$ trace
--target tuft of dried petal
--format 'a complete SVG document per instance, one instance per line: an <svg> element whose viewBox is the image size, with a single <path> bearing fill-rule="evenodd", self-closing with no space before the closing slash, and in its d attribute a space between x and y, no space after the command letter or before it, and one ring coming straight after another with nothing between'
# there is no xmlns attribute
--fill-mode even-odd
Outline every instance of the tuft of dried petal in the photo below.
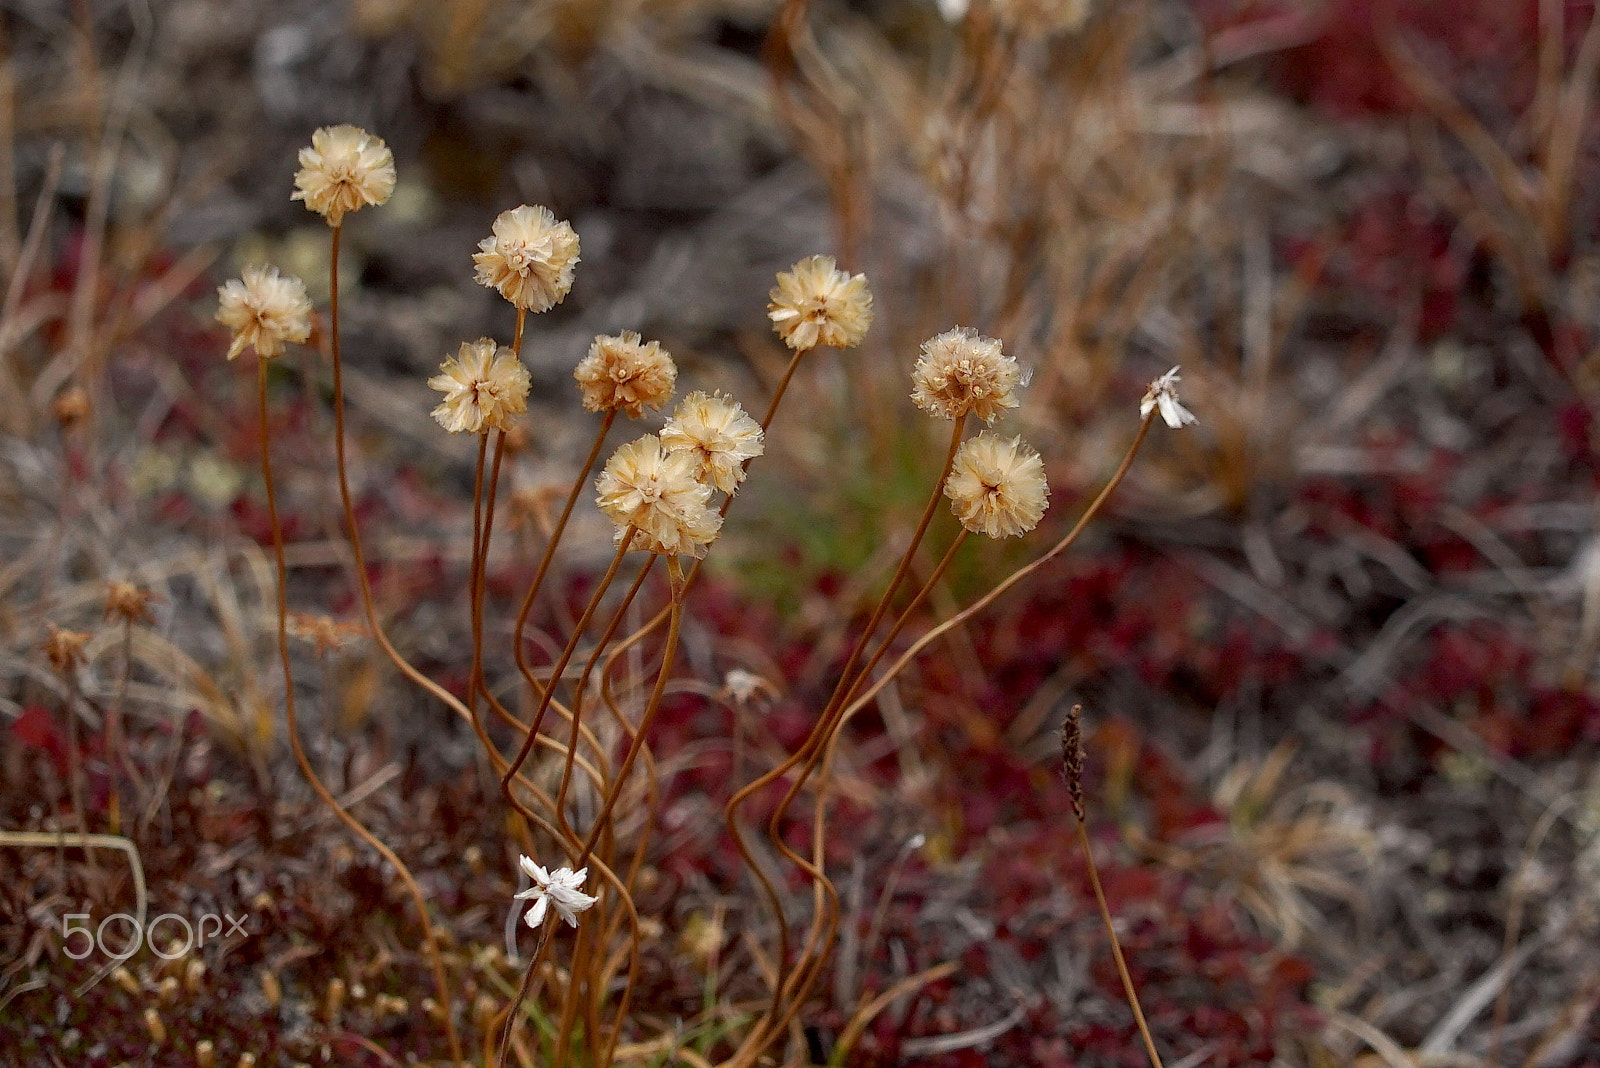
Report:
<svg viewBox="0 0 1600 1068"><path fill-rule="evenodd" d="M803 351L822 345L838 349L853 347L860 343L872 322L872 297L865 274L851 275L837 268L833 256L814 255L796 263L790 271L777 274L777 285L770 291L769 316L778 335L792 350Z"/></svg>
<svg viewBox="0 0 1600 1068"><path fill-rule="evenodd" d="M621 410L633 418L642 417L645 408L660 409L670 398L675 387L676 367L669 353L654 341L645 343L637 333L625 331L617 336L600 335L594 339L588 353L575 368L574 377L579 384L584 409L595 412Z"/></svg>
<svg viewBox="0 0 1600 1068"><path fill-rule="evenodd" d="M83 660L83 649L90 639L89 633L62 629L52 623L48 625L49 635L43 644L42 649L53 669L64 675L70 674Z"/></svg>
<svg viewBox="0 0 1600 1068"><path fill-rule="evenodd" d="M303 283L298 277L280 274L275 267L254 265L244 268L241 279L231 279L218 289L219 306L215 319L234 333L227 356L230 361L251 346L261 358L271 358L282 354L286 343L303 343L309 339L312 306Z"/></svg>
<svg viewBox="0 0 1600 1068"><path fill-rule="evenodd" d="M534 312L544 312L563 300L573 285L574 266L579 260L580 244L578 236L567 221L558 221L550 210L542 206L523 205L501 213L492 224L492 235L479 242L479 251L473 255L478 283L495 289L514 306Z"/></svg>
<svg viewBox="0 0 1600 1068"><path fill-rule="evenodd" d="M524 412L531 381L527 369L510 349L496 345L492 339L482 338L475 342L462 343L456 356L448 358L441 366L441 373L427 380L429 386L444 393L444 399L432 412L433 417L450 433L483 433L491 429L507 430L513 416Z"/></svg>
<svg viewBox="0 0 1600 1068"><path fill-rule="evenodd" d="M1019 406L1014 392L1022 380L1021 372L1015 360L1004 353L999 340L981 336L970 328L958 327L925 341L912 375L914 386L912 399L919 408L937 417L956 420L970 413L990 423L1004 410Z"/></svg>
<svg viewBox="0 0 1600 1068"><path fill-rule="evenodd" d="M117 620L127 624L153 622L149 606L154 597L151 592L128 582L114 580L107 583L104 617L108 620Z"/></svg>
<svg viewBox="0 0 1600 1068"><path fill-rule="evenodd" d="M579 889L586 879L587 867L574 871L566 866L549 872L526 855L519 855L519 865L532 881L532 886L513 895L517 900L532 900L533 904L524 917L528 927L537 929L543 922L551 908L570 926L577 927L579 914L593 906L599 898L584 893Z"/></svg>
<svg viewBox="0 0 1600 1068"><path fill-rule="evenodd" d="M380 205L387 201L395 189L396 175L393 154L383 140L353 125L343 124L316 129L312 136L312 144L299 152L300 169L295 176L296 189L290 199L303 201L308 209L323 215L329 226L340 227L344 215L368 205Z"/></svg>
<svg viewBox="0 0 1600 1068"><path fill-rule="evenodd" d="M1170 428L1177 429L1196 422L1196 417L1180 403L1177 393L1177 383L1181 380L1178 366L1152 382L1141 402L1140 411L1141 418L1147 418L1153 410L1157 410Z"/></svg>
<svg viewBox="0 0 1600 1068"><path fill-rule="evenodd" d="M663 446L670 451L688 451L699 465L697 478L726 494L733 494L745 476L745 462L764 453L762 428L738 403L718 392L708 394L702 391L694 391L685 397L662 429L660 436Z"/></svg>
<svg viewBox="0 0 1600 1068"><path fill-rule="evenodd" d="M664 555L703 555L707 545L718 535L722 517L708 506L712 489L696 478L697 464L690 452L667 452L656 435L646 435L619 447L607 463L596 484L598 505L616 526L619 541L631 525L637 531L632 547Z"/></svg>
<svg viewBox="0 0 1600 1068"><path fill-rule="evenodd" d="M943 490L951 500L953 513L967 530L996 538L1016 536L1035 528L1048 504L1048 488L1040 455L1016 437L1009 441L986 431L963 442L952 461L952 469Z"/></svg>

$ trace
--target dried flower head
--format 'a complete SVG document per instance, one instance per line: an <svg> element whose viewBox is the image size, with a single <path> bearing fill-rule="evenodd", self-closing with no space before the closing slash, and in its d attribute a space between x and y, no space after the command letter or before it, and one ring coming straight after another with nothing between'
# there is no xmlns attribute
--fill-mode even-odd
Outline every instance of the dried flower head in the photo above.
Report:
<svg viewBox="0 0 1600 1068"><path fill-rule="evenodd" d="M967 530L996 538L1015 536L1033 529L1042 517L1048 502L1048 490L1042 461L1037 453L1018 438L1007 440L986 431L962 443L953 460L951 473L945 483L944 492L951 499L953 512Z"/></svg>
<svg viewBox="0 0 1600 1068"><path fill-rule="evenodd" d="M676 369L670 354L655 341L645 343L638 334L626 331L617 336L596 336L588 353L577 365L574 376L580 387L583 406L590 411L624 410L633 419L642 416L645 408L659 409L670 399L675 385Z"/></svg>
<svg viewBox="0 0 1600 1068"><path fill-rule="evenodd" d="M244 268L241 279L232 279L218 289L219 307L215 319L234 333L227 357L231 361L248 347L253 347L261 358L271 358L282 354L286 343L303 343L309 339L312 306L303 283L296 276L282 275L273 266L249 266Z"/></svg>
<svg viewBox="0 0 1600 1068"><path fill-rule="evenodd" d="M492 224L492 236L482 240L473 258L476 265L476 280L481 284L495 289L514 306L534 312L543 312L560 302L572 288L574 267L579 258L580 244L578 236L567 221L557 221L550 210L542 206L524 205L501 213Z"/></svg>
<svg viewBox="0 0 1600 1068"><path fill-rule="evenodd" d="M645 435L618 448L597 480L598 504L616 526L619 540L630 525L637 530L633 546L661 555L702 555L721 527L721 516L708 506L712 488L696 479L698 464L688 451L668 452L656 435Z"/></svg>
<svg viewBox="0 0 1600 1068"><path fill-rule="evenodd" d="M797 262L790 272L779 272L776 286L770 291L769 316L777 333L792 350L806 350L821 345L836 348L848 348L859 344L872 323L872 297L864 274L851 275L837 268L831 256L815 255Z"/></svg>
<svg viewBox="0 0 1600 1068"><path fill-rule="evenodd" d="M300 170L295 175L296 190L290 198L303 201L308 209L323 215L330 226L340 226L344 215L368 205L380 205L388 200L397 182L393 154L383 140L355 126L342 124L318 129L312 134L312 145L299 151Z"/></svg>
<svg viewBox="0 0 1600 1068"><path fill-rule="evenodd" d="M661 431L660 439L667 451L689 451L699 465L698 479L729 495L733 494L745 476L745 462L764 453L763 432L759 424L746 413L738 403L718 392L711 394L696 390L686 396Z"/></svg>
<svg viewBox="0 0 1600 1068"><path fill-rule="evenodd" d="M483 338L475 342L462 343L456 356L448 358L441 366L441 373L429 379L428 386L444 393L446 398L432 411L433 417L450 433L482 433L492 428L506 430L512 417L525 411L530 379L527 369L510 349L497 346L493 339Z"/></svg>
<svg viewBox="0 0 1600 1068"><path fill-rule="evenodd" d="M1014 359L1003 352L1000 340L979 336L972 328L960 327L940 334L923 343L921 355L913 371L913 400L919 408L937 417L956 420L969 413L991 423L1002 410L1019 406L1014 392L1022 380L1021 371Z"/></svg>
<svg viewBox="0 0 1600 1068"><path fill-rule="evenodd" d="M532 886L514 895L517 900L531 900L535 903L524 916L528 927L537 929L543 922L549 909L553 907L556 913L571 926L576 927L578 914L593 906L599 898L580 892L587 875L587 867L575 872L566 866L549 872L525 855L519 855L519 866L534 881Z"/></svg>
<svg viewBox="0 0 1600 1068"><path fill-rule="evenodd" d="M89 633L62 629L52 623L48 625L48 637L43 644L42 649L53 669L63 675L69 675L83 660L83 649L90 639Z"/></svg>
<svg viewBox="0 0 1600 1068"><path fill-rule="evenodd" d="M319 655L340 651L367 632L361 624L335 620L327 615L314 615L298 612L289 612L286 617L286 631L290 636L313 645Z"/></svg>
<svg viewBox="0 0 1600 1068"><path fill-rule="evenodd" d="M1147 418L1152 410L1157 410L1170 428L1177 429L1196 422L1196 417L1180 403L1177 393L1177 384L1180 380L1179 367L1174 367L1159 378L1153 381L1141 402L1140 411L1141 418Z"/></svg>
<svg viewBox="0 0 1600 1068"><path fill-rule="evenodd" d="M75 426L87 418L91 411L91 403L88 393L82 386L72 385L63 390L55 398L52 405L52 414L60 426L65 429Z"/></svg>
<svg viewBox="0 0 1600 1068"><path fill-rule="evenodd" d="M152 593L129 582L113 580L107 583L104 617L108 620L116 620L128 624L153 622L149 606L153 598Z"/></svg>

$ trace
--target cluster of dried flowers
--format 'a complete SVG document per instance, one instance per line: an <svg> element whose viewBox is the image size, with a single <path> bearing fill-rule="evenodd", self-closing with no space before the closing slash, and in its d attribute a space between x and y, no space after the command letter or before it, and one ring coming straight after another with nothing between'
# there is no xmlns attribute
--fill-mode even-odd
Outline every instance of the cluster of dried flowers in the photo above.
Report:
<svg viewBox="0 0 1600 1068"><path fill-rule="evenodd" d="M615 526L617 543L659 555L701 557L720 531L727 499L737 492L750 461L764 453L763 428L736 401L718 392L688 393L658 434L646 434L615 449L596 482L597 504ZM519 309L517 338L509 348L488 337L463 343L427 384L444 394L432 415L448 433L505 433L526 410L531 378L520 357L522 314L549 311L570 293L581 244L572 227L545 207L525 205L500 213L473 255L476 279ZM985 430L956 447L941 486L963 528L997 539L1025 534L1039 524L1048 503L1048 486L1041 456L1021 440ZM932 416L955 422L957 436L969 415L990 424L1020 403L1016 395L1026 376L997 340L960 326L926 340L912 373L912 402ZM840 270L832 257L808 257L778 275L767 312L777 335L798 356L820 345L842 349L860 345L873 320L872 296L865 276ZM318 129L301 155L293 196L338 231L346 214L387 201L397 182L392 153L382 140L351 125ZM637 419L668 404L678 375L672 357L659 343L627 332L596 338L574 372L584 409ZM232 331L229 360L249 348L268 359L310 339L312 307L303 283L268 266L252 266L220 288L217 320ZM552 910L570 925L598 899L580 891L588 869L548 871L523 855L520 867L535 884L515 897L534 902L525 920L538 927ZM1178 400L1176 368L1152 382L1139 410L1147 424L1155 412L1174 429L1195 421ZM82 652L79 635L56 631L49 651L59 670L70 670ZM716 493L725 497L721 510L712 505Z"/></svg>

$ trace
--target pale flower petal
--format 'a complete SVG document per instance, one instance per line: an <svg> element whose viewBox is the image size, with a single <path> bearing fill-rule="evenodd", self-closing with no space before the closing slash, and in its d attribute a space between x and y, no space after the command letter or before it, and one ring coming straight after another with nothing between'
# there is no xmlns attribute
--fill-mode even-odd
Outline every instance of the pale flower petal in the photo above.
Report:
<svg viewBox="0 0 1600 1068"><path fill-rule="evenodd" d="M529 927L538 928L543 922L550 907L571 926L576 927L579 914L593 906L599 898L583 893L580 889L587 877L587 867L574 872L566 866L549 872L524 855L519 857L519 865L534 883L529 888L514 895L515 900L532 900L533 904L524 918Z"/></svg>
<svg viewBox="0 0 1600 1068"><path fill-rule="evenodd" d="M670 398L675 387L676 367L669 353L654 341L645 343L637 333L626 331L616 336L596 336L588 353L575 368L574 376L579 385L583 406L590 411L624 411L632 418L642 417L645 408L659 410Z"/></svg>

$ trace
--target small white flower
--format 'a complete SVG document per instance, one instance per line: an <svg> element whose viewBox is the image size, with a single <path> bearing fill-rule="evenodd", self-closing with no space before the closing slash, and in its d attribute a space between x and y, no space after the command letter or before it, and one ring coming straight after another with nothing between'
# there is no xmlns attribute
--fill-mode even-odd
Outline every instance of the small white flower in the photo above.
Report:
<svg viewBox="0 0 1600 1068"><path fill-rule="evenodd" d="M578 913L585 911L596 903L598 898L582 893L580 889L587 876L587 868L574 872L565 866L549 873L526 855L520 855L519 860L520 867L533 881L534 885L514 895L515 899L531 899L535 902L525 915L525 921L530 928L536 929L543 923L549 907L553 906L556 912L571 926L576 927Z"/></svg>
<svg viewBox="0 0 1600 1068"><path fill-rule="evenodd" d="M1176 387L1180 379L1177 366L1153 382L1141 402L1140 411L1141 418L1147 417L1153 409L1159 410L1160 415L1170 428L1177 429L1196 422L1196 417L1180 403Z"/></svg>

